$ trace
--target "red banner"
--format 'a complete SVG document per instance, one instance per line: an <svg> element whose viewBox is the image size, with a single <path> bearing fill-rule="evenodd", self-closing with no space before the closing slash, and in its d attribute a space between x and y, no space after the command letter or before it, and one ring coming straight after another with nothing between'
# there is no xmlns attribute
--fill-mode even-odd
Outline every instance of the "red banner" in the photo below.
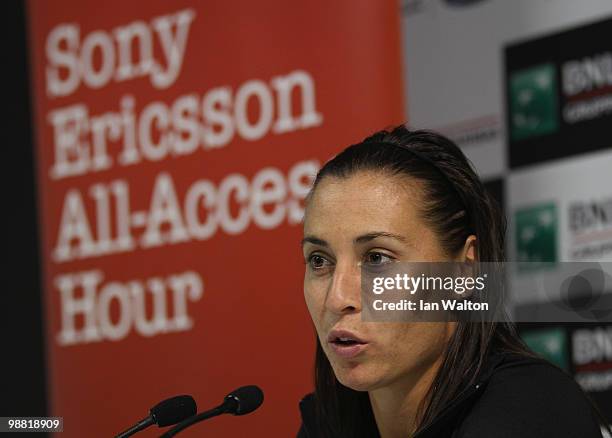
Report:
<svg viewBox="0 0 612 438"><path fill-rule="evenodd" d="M304 303L302 289L303 262L299 245L304 198L317 168L333 154L375 130L403 120L398 4L394 1L227 2L161 1L144 2L63 0L28 2L44 274L50 415L64 416L64 437L109 437L141 419L154 403L178 393L193 394L201 410L217 405L227 392L244 384L258 384L265 392L265 403L256 413L240 418L221 417L187 431L182 436L198 436L204 429L211 435L236 436L247 429L254 436L294 436L299 424L298 400L311 389L314 334ZM159 436L158 429L142 432L142 436Z"/></svg>

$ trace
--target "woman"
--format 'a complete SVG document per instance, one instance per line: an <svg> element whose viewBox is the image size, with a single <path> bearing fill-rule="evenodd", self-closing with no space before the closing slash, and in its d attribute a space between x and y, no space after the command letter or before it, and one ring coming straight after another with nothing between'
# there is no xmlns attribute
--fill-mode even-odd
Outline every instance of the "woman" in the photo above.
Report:
<svg viewBox="0 0 612 438"><path fill-rule="evenodd" d="M599 413L571 377L528 350L510 323L480 322L363 322L361 316L360 269L363 264L377 266L394 261L503 261L505 222L461 150L447 138L428 131L409 131L402 125L390 131L381 131L337 155L320 169L307 199L302 246L305 263L304 294L317 334L315 366L315 391L300 402L302 425L297 437L483 437L600 437Z"/></svg>

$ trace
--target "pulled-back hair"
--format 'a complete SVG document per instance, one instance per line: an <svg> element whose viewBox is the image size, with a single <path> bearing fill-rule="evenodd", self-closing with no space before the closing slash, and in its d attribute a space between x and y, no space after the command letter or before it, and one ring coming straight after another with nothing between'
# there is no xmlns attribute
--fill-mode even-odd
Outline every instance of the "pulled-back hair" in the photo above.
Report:
<svg viewBox="0 0 612 438"><path fill-rule="evenodd" d="M358 172L373 171L394 176L405 176L418 180L423 187L424 199L419 214L436 234L443 249L450 257L456 255L464 246L467 237L472 234L476 236L476 260L483 262L503 262L506 222L496 201L489 195L472 166L458 146L442 135L429 131L409 131L403 124L392 129L380 131L357 144L350 146L327 162L318 172L308 199L317 189L320 182L328 177L347 178ZM521 340L512 322L463 322L459 321L445 351L442 363L417 413L417 430L424 428L439 414L443 407L472 385L491 350L511 352L531 357L535 356ZM355 391L339 383L317 337L315 364L315 406L320 434L327 437L376 437L378 433L367 392Z"/></svg>

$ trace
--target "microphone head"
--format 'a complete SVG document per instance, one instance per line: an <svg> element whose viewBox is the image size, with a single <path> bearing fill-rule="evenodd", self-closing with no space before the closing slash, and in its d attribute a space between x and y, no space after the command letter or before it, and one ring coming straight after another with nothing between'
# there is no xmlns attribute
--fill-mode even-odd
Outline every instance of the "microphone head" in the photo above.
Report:
<svg viewBox="0 0 612 438"><path fill-rule="evenodd" d="M198 413L196 403L192 396L188 395L180 395L165 400L159 403L150 409L150 415L159 427L163 427L176 424Z"/></svg>
<svg viewBox="0 0 612 438"><path fill-rule="evenodd" d="M263 392L258 386L252 385L248 385L239 388L233 391L225 397L224 404L227 409L226 413L231 413L235 415L244 415L252 412L258 408L263 402L264 397Z"/></svg>

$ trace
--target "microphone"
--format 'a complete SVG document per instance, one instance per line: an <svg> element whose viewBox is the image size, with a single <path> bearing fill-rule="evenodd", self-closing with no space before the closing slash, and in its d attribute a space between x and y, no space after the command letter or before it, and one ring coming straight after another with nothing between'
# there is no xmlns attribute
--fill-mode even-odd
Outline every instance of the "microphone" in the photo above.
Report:
<svg viewBox="0 0 612 438"><path fill-rule="evenodd" d="M197 408L195 400L189 395L180 395L165 400L159 403L150 409L150 415L137 423L133 426L117 435L115 438L126 438L156 423L160 427L170 426L180 422L196 414Z"/></svg>
<svg viewBox="0 0 612 438"><path fill-rule="evenodd" d="M257 409L263 402L264 396L262 391L258 386L252 385L241 387L233 391L226 396L222 404L212 409L193 416L181 422L174 427L163 434L160 438L171 438L179 432L192 425L201 421L223 414L229 413L235 415L245 415L250 413Z"/></svg>
<svg viewBox="0 0 612 438"><path fill-rule="evenodd" d="M258 386L252 385L244 386L237 389L226 396L222 405L227 407L226 413L230 413L234 415L243 415L251 413L259 407L263 402L264 396L262 391Z"/></svg>

